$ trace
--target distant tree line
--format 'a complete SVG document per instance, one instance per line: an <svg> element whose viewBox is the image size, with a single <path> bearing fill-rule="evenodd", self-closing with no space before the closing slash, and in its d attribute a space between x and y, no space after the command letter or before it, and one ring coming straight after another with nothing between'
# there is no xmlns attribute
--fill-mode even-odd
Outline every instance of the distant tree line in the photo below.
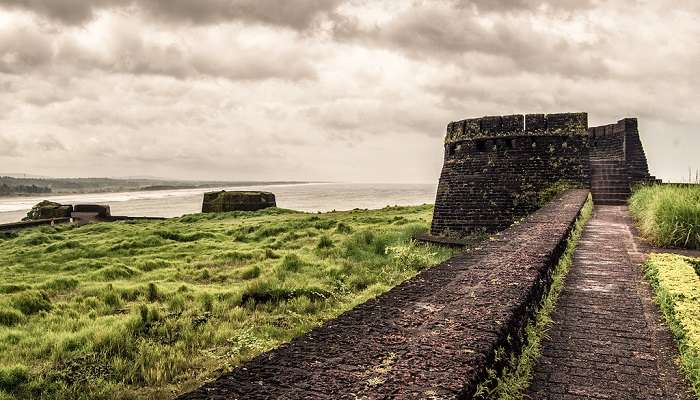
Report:
<svg viewBox="0 0 700 400"><path fill-rule="evenodd" d="M38 186L33 184L31 185L21 185L11 186L5 183L0 186L0 196L4 195L25 194L32 194L51 193L51 187Z"/></svg>

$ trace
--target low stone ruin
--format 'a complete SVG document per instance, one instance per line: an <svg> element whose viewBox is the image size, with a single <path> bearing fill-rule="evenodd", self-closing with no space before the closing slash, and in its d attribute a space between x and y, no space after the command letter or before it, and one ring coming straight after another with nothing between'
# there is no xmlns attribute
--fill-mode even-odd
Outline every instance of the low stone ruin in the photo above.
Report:
<svg viewBox="0 0 700 400"><path fill-rule="evenodd" d="M73 211L71 215L73 222L80 225L81 224L97 221L107 221L111 220L111 211L109 205L97 204L78 204L73 207Z"/></svg>
<svg viewBox="0 0 700 400"><path fill-rule="evenodd" d="M204 194L202 209L202 213L218 212L241 211L254 211L271 207L276 207L276 199L273 193L261 191L234 191L230 192L224 191L210 192Z"/></svg>
<svg viewBox="0 0 700 400"><path fill-rule="evenodd" d="M44 200L32 207L25 218L21 221L30 221L61 218L70 218L73 211L73 205L63 205L52 201Z"/></svg>

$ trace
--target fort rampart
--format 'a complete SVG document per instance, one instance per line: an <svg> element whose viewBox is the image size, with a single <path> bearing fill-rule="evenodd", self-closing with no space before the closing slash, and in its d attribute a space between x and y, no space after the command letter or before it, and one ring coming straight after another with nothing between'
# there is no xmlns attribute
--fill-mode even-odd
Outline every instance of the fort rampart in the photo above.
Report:
<svg viewBox="0 0 700 400"><path fill-rule="evenodd" d="M523 222L495 235L478 246L432 268L427 269L411 279L275 349L260 355L232 371L178 398L182 400L225 399L385 399L470 398L488 375L488 370L497 366L497 349L517 350L525 327L550 285L554 268L566 248L567 240L588 196L588 190L574 190L566 193L526 218Z"/></svg>
<svg viewBox="0 0 700 400"><path fill-rule="evenodd" d="M458 236L471 232L501 230L538 208L538 192L559 181L567 181L583 187L588 187L590 183L590 173L587 113L564 113L560 114L541 114L490 116L453 122L448 125L445 143L445 158L437 193L431 234L438 236Z"/></svg>

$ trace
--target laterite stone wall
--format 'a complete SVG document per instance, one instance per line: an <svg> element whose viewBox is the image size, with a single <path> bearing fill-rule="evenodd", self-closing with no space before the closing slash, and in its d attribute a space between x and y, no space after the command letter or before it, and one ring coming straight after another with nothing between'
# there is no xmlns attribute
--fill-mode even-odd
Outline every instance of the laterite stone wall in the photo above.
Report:
<svg viewBox="0 0 700 400"><path fill-rule="evenodd" d="M638 122L636 118L625 118L614 124L588 128L591 161L623 161L626 170L628 179L630 185L647 182L656 181L656 178L650 175L646 157L640 137L638 127Z"/></svg>
<svg viewBox="0 0 700 400"><path fill-rule="evenodd" d="M462 236L469 233L483 231L491 232L504 229L517 220L536 210L538 192L561 180L571 181L585 187L590 187L589 139L586 113L565 113L561 114L542 114L490 116L453 122L448 125L445 141L445 158L436 197L431 236Z"/></svg>

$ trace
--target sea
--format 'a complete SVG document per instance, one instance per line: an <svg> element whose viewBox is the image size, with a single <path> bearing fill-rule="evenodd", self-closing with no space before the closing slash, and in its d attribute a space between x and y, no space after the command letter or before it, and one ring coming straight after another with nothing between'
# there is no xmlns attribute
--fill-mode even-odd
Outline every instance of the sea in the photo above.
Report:
<svg viewBox="0 0 700 400"><path fill-rule="evenodd" d="M203 193L218 190L263 190L275 193L278 207L309 212L319 212L349 210L357 208L364 209L378 209L386 206L434 204L437 184L378 184L356 183L308 183L302 184L267 185L240 187L230 187L152 191L139 191L112 193L73 194L30 197L0 197L0 224L20 221L33 206L43 200L49 200L63 204L94 203L110 205L112 215L174 217L201 212Z"/></svg>

